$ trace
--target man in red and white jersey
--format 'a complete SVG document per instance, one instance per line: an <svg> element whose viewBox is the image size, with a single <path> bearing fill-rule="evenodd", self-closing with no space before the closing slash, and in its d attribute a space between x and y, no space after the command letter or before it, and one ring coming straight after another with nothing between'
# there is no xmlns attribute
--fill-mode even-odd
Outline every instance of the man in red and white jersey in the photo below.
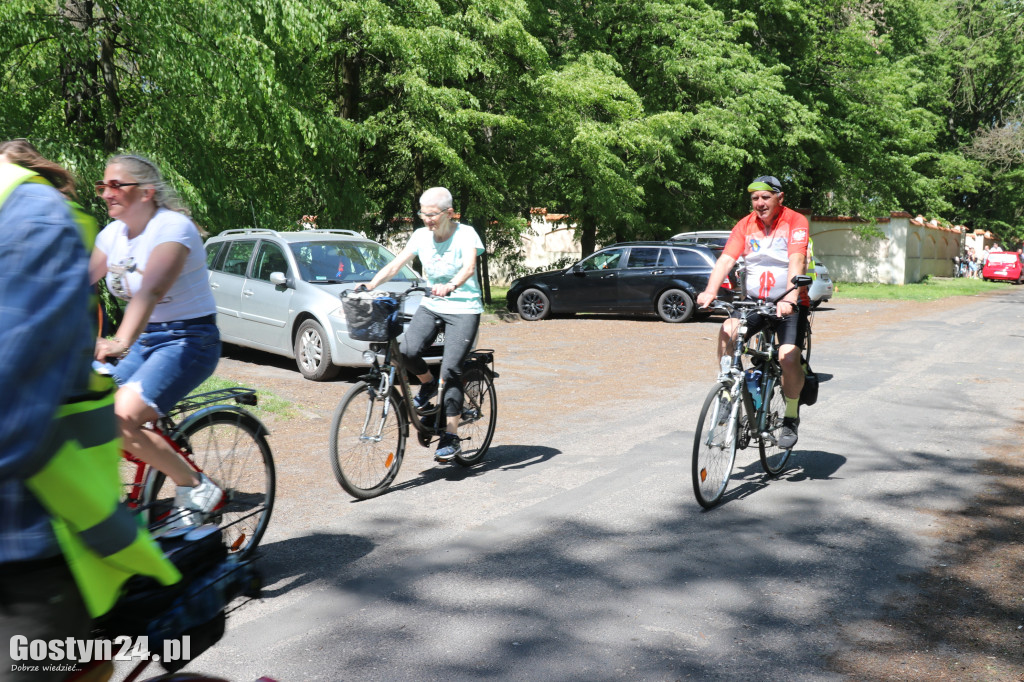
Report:
<svg viewBox="0 0 1024 682"><path fill-rule="evenodd" d="M699 307L707 307L716 297L718 288L741 256L747 263L745 283L747 297L755 299L774 299L790 288L792 277L805 274L809 233L809 223L802 214L783 206L784 194L780 181L772 176L760 176L748 186L753 211L736 224L710 276L706 289L697 296ZM801 351L806 333L810 301L805 286L791 292L777 303L778 318L752 317L748 322L748 338L766 325L771 325L780 340L779 358L783 373L782 387L786 400L786 411L779 441L780 447L789 448L796 444L799 419L798 402L804 379L801 363ZM732 354L739 320L731 318L724 322L719 337L719 357Z"/></svg>

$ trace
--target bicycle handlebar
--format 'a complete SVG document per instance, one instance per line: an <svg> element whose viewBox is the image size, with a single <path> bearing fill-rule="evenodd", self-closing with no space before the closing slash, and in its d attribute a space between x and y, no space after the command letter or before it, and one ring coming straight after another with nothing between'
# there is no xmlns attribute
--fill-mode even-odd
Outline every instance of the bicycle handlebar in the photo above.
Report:
<svg viewBox="0 0 1024 682"><path fill-rule="evenodd" d="M419 292L424 294L425 297L440 299L451 295L451 291L443 297L434 295L430 286L414 285L401 292L394 293L388 292L393 297L403 300L411 294ZM346 290L354 293L365 293L369 292L365 285L360 285L351 290Z"/></svg>
<svg viewBox="0 0 1024 682"><path fill-rule="evenodd" d="M738 308L744 308L757 309L757 312L769 315L776 315L777 305L786 295L799 288L805 286L809 286L813 281L808 275L795 275L792 281L793 286L788 289L778 296L770 300L751 300L743 299L730 302L715 300L707 307L712 308L718 308L726 310L730 312Z"/></svg>

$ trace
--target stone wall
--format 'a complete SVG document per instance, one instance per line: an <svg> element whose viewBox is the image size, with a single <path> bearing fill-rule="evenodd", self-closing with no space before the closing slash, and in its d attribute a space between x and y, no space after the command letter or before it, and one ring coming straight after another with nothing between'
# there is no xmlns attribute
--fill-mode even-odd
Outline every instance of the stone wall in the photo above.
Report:
<svg viewBox="0 0 1024 682"><path fill-rule="evenodd" d="M882 237L859 237L855 227L869 227L867 222L859 219L813 216L809 218L815 256L825 263L833 280L857 282L875 282L891 284L903 284L919 282L928 276L953 276L953 258L962 251L966 230L960 226L948 227L940 225L937 221L927 222L920 216L915 218L904 212L894 212L887 218L878 219L874 225L883 233Z"/></svg>

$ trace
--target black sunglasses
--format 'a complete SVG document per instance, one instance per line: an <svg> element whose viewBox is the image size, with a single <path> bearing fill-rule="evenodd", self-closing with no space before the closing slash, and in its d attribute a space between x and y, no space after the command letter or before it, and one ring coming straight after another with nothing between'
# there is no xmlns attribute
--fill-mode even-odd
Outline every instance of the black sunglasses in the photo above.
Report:
<svg viewBox="0 0 1024 682"><path fill-rule="evenodd" d="M143 184L138 182L124 183L114 180L107 183L100 181L95 182L95 188L98 195L102 196L103 192L108 188L113 190L118 191L125 187L136 186Z"/></svg>

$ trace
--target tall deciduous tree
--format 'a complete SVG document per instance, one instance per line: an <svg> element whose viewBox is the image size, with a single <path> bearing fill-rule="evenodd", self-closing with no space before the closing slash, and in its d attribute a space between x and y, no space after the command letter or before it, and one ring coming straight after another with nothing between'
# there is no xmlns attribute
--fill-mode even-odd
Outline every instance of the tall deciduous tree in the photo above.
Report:
<svg viewBox="0 0 1024 682"><path fill-rule="evenodd" d="M352 166L355 148L348 128L315 101L303 98L305 81L291 58L297 46L322 40L303 2L296 0L252 0L245 4L220 0L196 3L185 0L13 0L0 5L0 97L3 101L0 135L32 137L49 153L73 167L86 182L100 176L105 157L119 151L133 151L154 157L186 198L199 222L214 229L256 223L275 227L302 214L306 198L319 192L329 176L324 167L309 162L322 148L332 149L332 165Z"/></svg>

